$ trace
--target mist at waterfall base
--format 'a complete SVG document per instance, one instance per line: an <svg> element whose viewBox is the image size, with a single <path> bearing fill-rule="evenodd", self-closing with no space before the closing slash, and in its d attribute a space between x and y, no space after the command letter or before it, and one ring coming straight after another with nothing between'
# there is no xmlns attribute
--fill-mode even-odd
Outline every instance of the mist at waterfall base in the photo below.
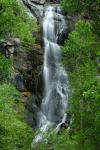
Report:
<svg viewBox="0 0 100 150"><path fill-rule="evenodd" d="M41 108L41 112L39 112L39 120L38 125L40 133L38 133L33 141L33 143L36 143L42 140L43 138L43 133L44 133L50 129L51 127L55 127L64 120L65 116L65 112L67 108L68 98L68 94L67 90L68 88L68 84L67 75L64 69L61 65L61 56L60 47L57 43L59 36L63 31L64 30L66 30L66 26L64 18L59 7L50 7L52 6L48 7L45 13L44 22L43 20L44 46L44 62L43 67L44 87L44 97L42 101Z"/></svg>

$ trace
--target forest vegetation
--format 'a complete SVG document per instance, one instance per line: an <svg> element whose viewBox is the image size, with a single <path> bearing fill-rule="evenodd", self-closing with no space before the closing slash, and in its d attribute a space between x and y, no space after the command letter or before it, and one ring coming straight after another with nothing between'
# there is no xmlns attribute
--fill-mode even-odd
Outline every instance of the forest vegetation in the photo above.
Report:
<svg viewBox="0 0 100 150"><path fill-rule="evenodd" d="M62 47L62 64L68 71L69 86L70 90L69 99L69 109L67 113L71 114L74 118L69 131L65 129L58 135L52 130L46 134L47 141L43 143L37 144L35 150L50 150L48 149L57 150L99 150L100 140L100 29L100 0L74 0L61 0L60 4L62 8L66 15L75 15L79 14L82 16L81 19L76 22L74 30L68 34L64 43ZM31 144L33 136L33 130L25 122L23 118L23 114L20 114L18 110L20 104L20 109L24 110L23 104L20 102L21 96L20 92L10 83L10 79L12 66L12 60L7 58L0 52L0 150L31 150ZM24 6L17 2L17 0L0 0L0 43L4 40L14 37L20 38L22 45L31 45L35 42L35 38L32 34L33 31L37 32L39 27L32 17L28 15Z"/></svg>
<svg viewBox="0 0 100 150"><path fill-rule="evenodd" d="M0 150L12 150L16 149L25 150L29 150L31 146L32 139L33 133L31 128L25 123L23 119L23 115L18 112L19 107L17 106L23 107L19 109L22 109L24 112L24 106L20 103L21 95L10 83L10 79L12 66L13 63L12 60L7 58L1 53L0 54ZM6 41L10 38L15 37L20 38L22 44L27 45L31 45L35 42L35 38L32 34L33 30L36 31L38 30L38 27L34 20L27 13L24 7L19 3L15 0L1 0L0 3L0 44L1 42ZM0 48L0 52L2 52L1 46Z"/></svg>

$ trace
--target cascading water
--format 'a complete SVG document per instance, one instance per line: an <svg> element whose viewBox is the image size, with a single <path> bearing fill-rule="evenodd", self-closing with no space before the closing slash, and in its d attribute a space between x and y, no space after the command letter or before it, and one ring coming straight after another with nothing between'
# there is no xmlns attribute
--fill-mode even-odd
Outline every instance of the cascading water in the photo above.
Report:
<svg viewBox="0 0 100 150"><path fill-rule="evenodd" d="M66 25L64 19L64 18L61 13L61 11L59 7L48 7L45 13L45 15L43 23L44 43L44 63L43 68L44 86L44 99L43 99L41 107L41 111L39 115L39 128L41 132L41 133L37 135L34 141L35 142L37 142L42 139L42 132L46 132L50 127L51 126L55 126L57 125L63 120L66 108L67 108L67 91L66 93L67 85L67 78L66 73L60 63L61 63L61 58L60 47L57 43L57 42L59 38L59 34L65 29L66 29Z"/></svg>

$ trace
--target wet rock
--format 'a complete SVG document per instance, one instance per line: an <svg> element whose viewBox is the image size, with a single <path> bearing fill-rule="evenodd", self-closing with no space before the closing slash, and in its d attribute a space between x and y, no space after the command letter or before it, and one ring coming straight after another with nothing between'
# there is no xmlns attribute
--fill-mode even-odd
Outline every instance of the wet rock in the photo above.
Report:
<svg viewBox="0 0 100 150"><path fill-rule="evenodd" d="M38 99L36 95L32 95L34 96L29 97L27 100L25 107L26 107L25 116L25 121L33 128L37 126L37 119L38 113L40 110L38 106L37 107L37 103Z"/></svg>
<svg viewBox="0 0 100 150"><path fill-rule="evenodd" d="M32 96L32 93L27 91L25 92L20 93L23 95L21 96L27 97Z"/></svg>
<svg viewBox="0 0 100 150"><path fill-rule="evenodd" d="M21 77L23 76L19 74L15 76L12 80L13 81L11 81L14 86L16 86L16 88L20 91L25 91L26 89L23 77Z"/></svg>
<svg viewBox="0 0 100 150"><path fill-rule="evenodd" d="M14 47L19 47L21 44L20 39L18 38L10 38L9 41Z"/></svg>
<svg viewBox="0 0 100 150"><path fill-rule="evenodd" d="M4 41L5 42L1 42L0 45L0 51L6 58L10 58L11 56L11 54L13 54L15 50L13 45L11 43Z"/></svg>
<svg viewBox="0 0 100 150"><path fill-rule="evenodd" d="M41 66L43 63L43 51L41 46L37 44L34 44L32 49L33 49L31 54L33 59L32 58L32 63L34 68L37 66Z"/></svg>
<svg viewBox="0 0 100 150"><path fill-rule="evenodd" d="M45 4L46 0L30 0L32 3L41 4L41 5Z"/></svg>
<svg viewBox="0 0 100 150"><path fill-rule="evenodd" d="M28 53L25 49L24 51L24 46L23 48L19 48L17 52L14 54L13 59L13 66L15 69L16 70L23 72L23 71L32 70L32 67L31 60L32 59L29 51Z"/></svg>
<svg viewBox="0 0 100 150"><path fill-rule="evenodd" d="M16 53L14 53L13 58L12 57L13 61L12 74L11 81L15 86L18 90L22 92L22 102L24 103L25 107L25 115L24 113L25 120L32 128L36 127L37 123L37 112L39 111L40 103L41 105L42 95L43 84L42 82L43 78L42 77L41 67L43 63L43 51L40 45L38 44L33 44L31 51L27 50L27 48L22 46L17 49Z"/></svg>
<svg viewBox="0 0 100 150"><path fill-rule="evenodd" d="M69 130L73 120L73 116L69 114L64 114L64 115L61 122L57 125L56 129L56 133L59 134L61 133L62 129L66 129Z"/></svg>
<svg viewBox="0 0 100 150"><path fill-rule="evenodd" d="M10 57L12 53L13 55L15 53L15 49L12 45L12 47L9 47L8 50L10 54Z"/></svg>
<svg viewBox="0 0 100 150"><path fill-rule="evenodd" d="M58 44L63 45L66 38L68 34L66 27L65 29L61 29L63 30L59 33L58 32L58 37L57 42Z"/></svg>
<svg viewBox="0 0 100 150"><path fill-rule="evenodd" d="M59 14L55 13L54 14L54 20L57 21L61 21L61 17L60 19Z"/></svg>
<svg viewBox="0 0 100 150"><path fill-rule="evenodd" d="M70 15L66 14L66 21L68 28L68 33L72 32L75 28L76 21L77 22L79 22L77 21L81 19L81 15Z"/></svg>
<svg viewBox="0 0 100 150"><path fill-rule="evenodd" d="M10 54L11 55L8 49L8 46L7 42L5 41L1 41L0 44L0 53L4 55L6 58L10 58ZM12 47L10 44L9 46Z"/></svg>
<svg viewBox="0 0 100 150"><path fill-rule="evenodd" d="M26 1L28 0L23 0L23 3L28 7L32 14L37 20L38 22L40 18L43 17L44 12L44 8L45 0L30 0Z"/></svg>
<svg viewBox="0 0 100 150"><path fill-rule="evenodd" d="M36 94L38 93L42 93L41 91L42 83L40 87L39 85L41 81L40 80L42 80L42 76L41 79L40 78L41 67L43 63L43 54L41 46L37 44L34 44L31 51L27 51L25 47L20 47L14 54L12 60L13 58L13 66L11 80L12 82L18 90L23 91L28 91L32 92Z"/></svg>
<svg viewBox="0 0 100 150"><path fill-rule="evenodd" d="M1 41L0 44L0 52L5 55L6 58L10 58L16 51L17 49L20 45L20 40L17 38L11 38L6 41Z"/></svg>
<svg viewBox="0 0 100 150"><path fill-rule="evenodd" d="M48 2L51 3L49 2L54 3L59 3L61 1L59 0L46 0L46 2Z"/></svg>
<svg viewBox="0 0 100 150"><path fill-rule="evenodd" d="M61 14L54 13L55 29L58 39L57 37L57 43L61 45L63 44L67 36L68 32L67 27L67 22L66 25L62 17L62 20L61 18ZM57 28L57 32L56 30ZM63 22L62 23L62 21L63 21ZM59 32L58 33L58 31L59 31Z"/></svg>

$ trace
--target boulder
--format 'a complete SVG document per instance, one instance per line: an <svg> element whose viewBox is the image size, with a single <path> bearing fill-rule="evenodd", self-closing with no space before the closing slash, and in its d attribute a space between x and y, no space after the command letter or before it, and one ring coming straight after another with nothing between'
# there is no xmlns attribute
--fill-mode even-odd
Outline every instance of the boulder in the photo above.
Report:
<svg viewBox="0 0 100 150"><path fill-rule="evenodd" d="M17 49L16 53L14 53L12 60L13 58L13 66L11 78L11 81L19 91L28 91L32 92L36 94L38 93L42 93L41 90L41 88L43 86L40 86L39 85L41 81L41 85L42 85L42 77L40 76L41 72L41 67L43 63L43 52L41 46L37 44L34 44L31 51L25 49L27 48L23 47L22 46Z"/></svg>
<svg viewBox="0 0 100 150"><path fill-rule="evenodd" d="M12 45L15 47L16 47L20 46L21 42L19 38L12 37L14 38L10 38L9 41L11 44Z"/></svg>
<svg viewBox="0 0 100 150"><path fill-rule="evenodd" d="M30 96L32 97L28 97L28 98L25 105L26 110L25 113L25 121L33 128L37 126L37 120L38 114L40 110L39 106L37 106L38 97L35 95Z"/></svg>
<svg viewBox="0 0 100 150"><path fill-rule="evenodd" d="M65 39L66 39L68 33L67 26L67 22L66 24L63 18L61 20L61 14L54 13L55 27L55 31L58 33L56 33L58 38L57 39L57 43L61 45L63 44ZM57 32L56 30L57 28Z"/></svg>
<svg viewBox="0 0 100 150"><path fill-rule="evenodd" d="M4 55L5 55L6 58L10 58L12 54L13 55L16 51L17 49L20 45L20 40L17 38L11 38L6 41L1 41L0 44L0 52Z"/></svg>
<svg viewBox="0 0 100 150"><path fill-rule="evenodd" d="M16 88L20 91L26 91L24 80L22 75L21 74L17 74L16 77L15 75L11 81L11 82L15 87L16 85Z"/></svg>
<svg viewBox="0 0 100 150"><path fill-rule="evenodd" d="M23 0L23 2L27 7L28 9L29 7L29 11L30 10L32 14L37 20L38 22L41 18L42 17L43 17L44 12L44 8L45 0L30 0L26 1L28 0Z"/></svg>
<svg viewBox="0 0 100 150"><path fill-rule="evenodd" d="M44 5L46 1L47 0L29 0L33 3L40 4L40 5Z"/></svg>
<svg viewBox="0 0 100 150"><path fill-rule="evenodd" d="M62 129L66 129L69 130L71 125L72 125L73 120L73 116L69 115L71 114L66 114L66 112L63 117L61 122L57 125L56 129L56 133L59 134L61 133Z"/></svg>
<svg viewBox="0 0 100 150"><path fill-rule="evenodd" d="M27 50L27 48L22 46L17 49L16 53L14 53L13 58L13 63L12 72L11 83L14 84L17 89L22 92L22 102L24 103L25 107L25 115L24 113L25 120L32 128L36 127L37 123L37 113L38 113L42 98L43 80L42 74L41 67L43 63L43 52L41 46L38 44L33 44L31 51Z"/></svg>

